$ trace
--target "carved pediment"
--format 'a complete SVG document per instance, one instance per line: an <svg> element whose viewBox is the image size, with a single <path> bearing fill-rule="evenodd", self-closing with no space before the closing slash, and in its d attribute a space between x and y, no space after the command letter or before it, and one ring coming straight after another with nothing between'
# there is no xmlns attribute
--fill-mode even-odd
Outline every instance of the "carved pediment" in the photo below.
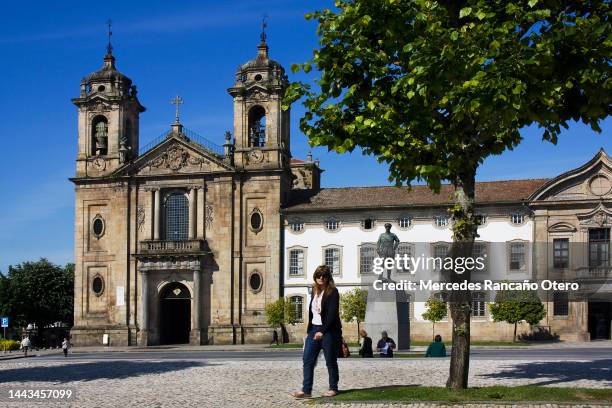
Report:
<svg viewBox="0 0 612 408"><path fill-rule="evenodd" d="M588 162L580 167L562 174L552 179L541 187L530 197L530 201L565 201L588 200L612 199L612 160L602 149Z"/></svg>
<svg viewBox="0 0 612 408"><path fill-rule="evenodd" d="M568 233L572 233L577 231L577 228L571 224L566 222L559 222L557 223L552 225L548 228L548 232Z"/></svg>
<svg viewBox="0 0 612 408"><path fill-rule="evenodd" d="M199 148L192 143L173 137L165 140L156 147L137 159L134 163L125 170L131 174L140 175L169 174L182 174L196 172L224 172L232 169L221 157L209 152L203 148Z"/></svg>
<svg viewBox="0 0 612 408"><path fill-rule="evenodd" d="M612 227L612 211L605 206L601 202L595 209L583 214L578 214L577 216L579 220L580 227L583 229L590 228L597 228Z"/></svg>

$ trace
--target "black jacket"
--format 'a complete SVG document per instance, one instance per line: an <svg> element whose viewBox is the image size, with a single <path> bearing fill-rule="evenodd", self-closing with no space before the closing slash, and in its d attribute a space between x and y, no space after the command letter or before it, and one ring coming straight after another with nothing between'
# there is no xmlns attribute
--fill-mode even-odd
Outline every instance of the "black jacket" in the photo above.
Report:
<svg viewBox="0 0 612 408"><path fill-rule="evenodd" d="M339 312L339 292L335 287L329 295L323 295L321 306L321 313L322 327L320 331L324 334L327 332L341 332L342 327ZM309 309L309 317L307 329L307 333L311 331L313 315L312 310L313 295L310 300Z"/></svg>
<svg viewBox="0 0 612 408"><path fill-rule="evenodd" d="M367 336L363 338L363 343L359 351L359 355L362 357L373 357L372 340L371 338Z"/></svg>

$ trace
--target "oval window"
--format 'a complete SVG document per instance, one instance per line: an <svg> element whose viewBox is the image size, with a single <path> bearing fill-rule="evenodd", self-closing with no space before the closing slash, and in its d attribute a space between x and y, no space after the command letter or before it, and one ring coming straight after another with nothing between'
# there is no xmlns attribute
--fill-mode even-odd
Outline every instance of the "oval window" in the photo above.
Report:
<svg viewBox="0 0 612 408"><path fill-rule="evenodd" d="M104 233L105 228L104 221L100 216L98 216L93 220L92 229L93 233L96 237L100 238Z"/></svg>
<svg viewBox="0 0 612 408"><path fill-rule="evenodd" d="M104 289L104 285L102 277L98 276L97 276L93 279L92 284L92 288L93 292L97 295L101 295L102 294Z"/></svg>
<svg viewBox="0 0 612 408"><path fill-rule="evenodd" d="M260 231L262 228L263 221L261 213L257 210L255 210L251 215L250 221L251 229L256 232Z"/></svg>
<svg viewBox="0 0 612 408"><path fill-rule="evenodd" d="M262 80L262 75L258 74L256 75L255 75L254 79L256 80L254 81L258 81Z"/></svg>
<svg viewBox="0 0 612 408"><path fill-rule="evenodd" d="M254 272L250 275L249 280L249 285L250 289L254 292L256 292L260 291L262 286L263 280L261 274L258 272Z"/></svg>
<svg viewBox="0 0 612 408"><path fill-rule="evenodd" d="M103 92L105 91L105 87L104 85L100 85L98 88L98 92Z"/></svg>

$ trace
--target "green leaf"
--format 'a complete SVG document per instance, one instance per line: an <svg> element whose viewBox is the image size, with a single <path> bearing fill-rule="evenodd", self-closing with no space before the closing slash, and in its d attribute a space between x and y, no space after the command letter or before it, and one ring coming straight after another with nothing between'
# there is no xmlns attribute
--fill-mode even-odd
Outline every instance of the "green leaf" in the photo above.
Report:
<svg viewBox="0 0 612 408"><path fill-rule="evenodd" d="M476 16L479 20L483 20L486 16L486 13L482 11L478 11L476 14Z"/></svg>
<svg viewBox="0 0 612 408"><path fill-rule="evenodd" d="M532 8L538 3L538 0L530 0L528 1L528 5L531 9Z"/></svg>
<svg viewBox="0 0 612 408"><path fill-rule="evenodd" d="M470 7L466 7L461 9L459 14L459 18L462 18L470 15L472 11L472 8Z"/></svg>

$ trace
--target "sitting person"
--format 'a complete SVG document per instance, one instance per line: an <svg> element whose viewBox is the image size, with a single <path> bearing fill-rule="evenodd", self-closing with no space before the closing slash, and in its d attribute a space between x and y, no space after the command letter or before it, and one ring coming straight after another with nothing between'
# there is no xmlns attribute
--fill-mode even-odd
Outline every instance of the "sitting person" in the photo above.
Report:
<svg viewBox="0 0 612 408"><path fill-rule="evenodd" d="M367 332L363 329L360 329L359 333L362 339L361 348L360 346L359 353L360 357L365 358L369 358L373 357L372 343L372 339L371 338L367 336Z"/></svg>
<svg viewBox="0 0 612 408"><path fill-rule="evenodd" d="M436 335L433 342L428 346L426 353L426 357L446 357L446 351L445 346L440 335Z"/></svg>
<svg viewBox="0 0 612 408"><path fill-rule="evenodd" d="M389 337L386 331L382 331L381 334L382 338L378 341L377 346L377 350L380 354L380 357L393 357L393 350L397 347L393 339Z"/></svg>

